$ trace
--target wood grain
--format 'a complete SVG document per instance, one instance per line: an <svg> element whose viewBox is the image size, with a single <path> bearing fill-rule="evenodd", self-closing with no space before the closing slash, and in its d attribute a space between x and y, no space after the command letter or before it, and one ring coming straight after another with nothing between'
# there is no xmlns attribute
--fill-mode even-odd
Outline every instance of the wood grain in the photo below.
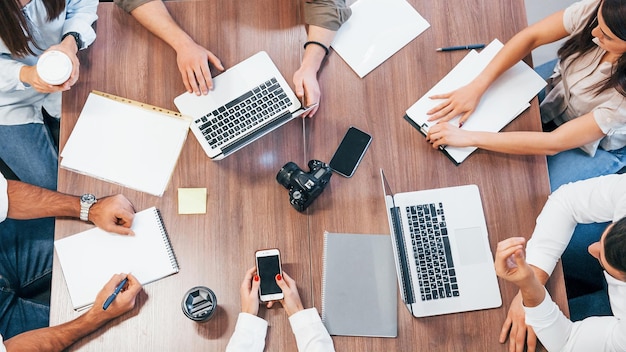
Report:
<svg viewBox="0 0 626 352"><path fill-rule="evenodd" d="M329 55L319 76L323 95L320 109L315 118L293 121L224 160L215 163L208 159L191 133L188 138L164 197L156 197L60 169L59 191L75 194L91 191L99 197L123 192L139 210L155 205L161 211L182 270L178 274L145 286L137 308L71 347L78 351L223 351L233 331L240 308L239 288L244 272L254 264L254 251L261 248L280 247L285 271L296 279L304 305L321 308L322 252L323 231L359 233L389 233L378 169L383 168L396 192L474 183L480 187L493 252L498 240L514 235L529 236L549 191L545 157L511 156L483 151L474 152L461 166L454 166L444 155L434 149L402 118L406 109L427 91L463 57L463 52L435 53L435 47L508 39L526 24L523 0L489 1L474 0L430 1L408 0L432 26L361 80L335 52ZM78 84L63 96L61 149L68 137L89 92L94 89L174 110L173 99L184 91L173 50L146 31L134 19L110 3L100 3L96 42L81 55L81 76ZM191 36L218 56L227 68L260 50L266 50L289 82L300 62L305 35L299 1L277 0L231 1L230 0L166 2L171 14ZM396 339L333 337L337 351L426 351L507 350L496 341L515 289L500 281L504 305L498 309L417 319L399 304L399 335ZM371 133L374 141L354 176L349 179L334 174L328 187L305 213L298 213L288 204L288 192L274 180L281 165L292 160L305 169L308 159L329 160L347 128L352 125ZM186 290L195 285L208 285L217 295L219 310L211 321L198 325L184 316L179 305ZM259 316L270 320L266 351L294 351L295 342L284 311L279 307L268 310L261 307ZM51 325L59 324L80 315L72 310L59 262L54 261ZM208 187L208 210L206 215L177 215L177 188L182 187ZM538 106L535 101L528 109L505 130L539 130ZM90 226L74 220L58 219L55 237L61 238L86 229ZM555 272L549 288L562 307L566 307L560 266Z"/></svg>

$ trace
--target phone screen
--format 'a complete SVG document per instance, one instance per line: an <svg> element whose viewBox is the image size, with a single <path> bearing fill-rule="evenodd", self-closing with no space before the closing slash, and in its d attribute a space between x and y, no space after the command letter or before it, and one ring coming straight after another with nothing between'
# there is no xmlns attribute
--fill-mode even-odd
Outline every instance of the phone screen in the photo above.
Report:
<svg viewBox="0 0 626 352"><path fill-rule="evenodd" d="M280 264L280 260L278 255L273 255L269 256L261 256L257 257L257 273L260 278L260 295L271 295L275 294L282 293L282 291L276 283L275 278L277 274L281 273Z"/></svg>
<svg viewBox="0 0 626 352"><path fill-rule="evenodd" d="M330 161L329 166L336 172L346 177L351 177L354 173L357 167L365 153L372 139L370 135L354 127L350 127L341 142L338 148Z"/></svg>

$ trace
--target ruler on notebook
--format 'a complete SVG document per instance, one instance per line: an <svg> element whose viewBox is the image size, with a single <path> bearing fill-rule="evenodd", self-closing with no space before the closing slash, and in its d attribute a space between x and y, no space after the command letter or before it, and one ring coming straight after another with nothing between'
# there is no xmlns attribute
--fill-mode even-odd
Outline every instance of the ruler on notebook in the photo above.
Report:
<svg viewBox="0 0 626 352"><path fill-rule="evenodd" d="M161 113L175 117L189 120L190 118L187 117L178 112L173 111L159 107L137 101L103 92L95 90L93 90L92 93L120 102L129 104L135 106Z"/></svg>

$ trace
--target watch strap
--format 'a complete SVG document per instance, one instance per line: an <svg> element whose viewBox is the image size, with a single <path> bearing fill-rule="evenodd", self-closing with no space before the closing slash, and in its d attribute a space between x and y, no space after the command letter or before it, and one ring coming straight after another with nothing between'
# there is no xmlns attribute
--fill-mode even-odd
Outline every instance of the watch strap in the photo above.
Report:
<svg viewBox="0 0 626 352"><path fill-rule="evenodd" d="M68 32L63 35L61 39L62 42L67 36L71 36L75 39L77 46L78 50L81 50L84 44L79 33L77 32L75 32L71 31L73 32Z"/></svg>
<svg viewBox="0 0 626 352"><path fill-rule="evenodd" d="M89 220L89 211L92 205L96 203L98 201L97 200L94 195L90 194L83 194L85 195L81 196L80 203L80 220L88 222Z"/></svg>

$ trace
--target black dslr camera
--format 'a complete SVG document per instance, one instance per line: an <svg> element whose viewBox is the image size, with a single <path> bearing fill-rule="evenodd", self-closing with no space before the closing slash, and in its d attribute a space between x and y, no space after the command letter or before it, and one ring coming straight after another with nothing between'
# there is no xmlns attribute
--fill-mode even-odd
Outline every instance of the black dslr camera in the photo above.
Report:
<svg viewBox="0 0 626 352"><path fill-rule="evenodd" d="M301 212L305 210L322 192L327 185L332 175L332 170L328 165L318 160L309 160L308 165L310 171L307 173L300 169L295 163L291 162L286 163L281 169L276 176L277 182L289 190L290 202L295 209Z"/></svg>

